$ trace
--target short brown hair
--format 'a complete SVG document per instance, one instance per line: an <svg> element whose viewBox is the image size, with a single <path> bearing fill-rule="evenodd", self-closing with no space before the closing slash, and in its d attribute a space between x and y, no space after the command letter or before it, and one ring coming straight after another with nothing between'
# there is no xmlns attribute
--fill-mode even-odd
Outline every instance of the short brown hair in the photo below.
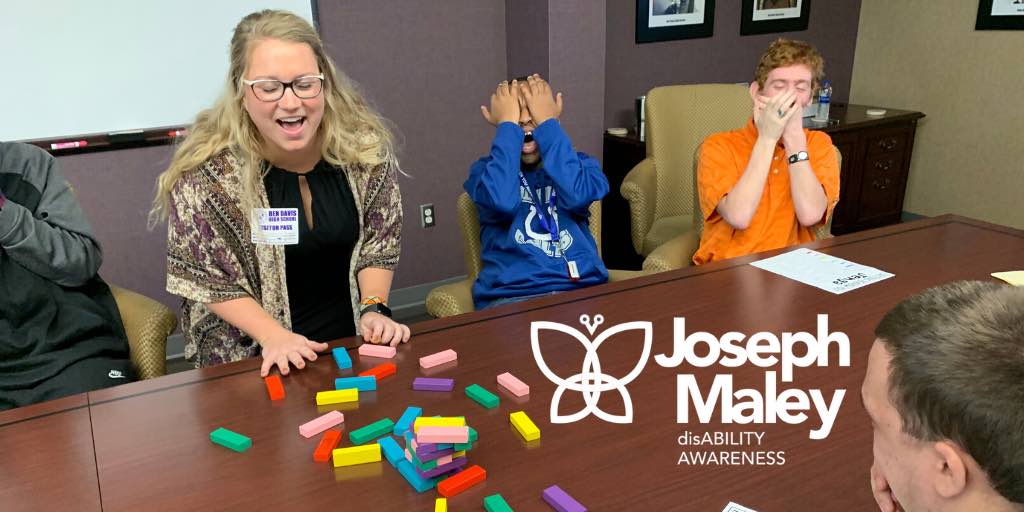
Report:
<svg viewBox="0 0 1024 512"><path fill-rule="evenodd" d="M889 398L901 417L902 430L914 438L925 441L949 440L955 442L974 458L986 473L994 489L1011 502L1024 504L1024 289L989 282L960 281L929 289L902 302L884 316L874 333L891 355L889 374Z"/></svg>
<svg viewBox="0 0 1024 512"><path fill-rule="evenodd" d="M764 87L768 75L773 69L799 64L805 65L810 69L812 76L812 90L817 90L824 76L824 60L820 53L809 43L802 41L780 38L772 42L760 58L754 74L754 79L760 88Z"/></svg>

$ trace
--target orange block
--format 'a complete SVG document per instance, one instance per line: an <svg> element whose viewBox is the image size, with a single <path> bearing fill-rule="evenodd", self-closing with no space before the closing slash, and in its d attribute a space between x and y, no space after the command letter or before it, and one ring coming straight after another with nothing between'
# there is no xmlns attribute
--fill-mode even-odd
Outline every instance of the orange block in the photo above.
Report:
<svg viewBox="0 0 1024 512"><path fill-rule="evenodd" d="M279 400L285 398L285 392L279 375L271 375L265 378L265 382L268 393L271 400Z"/></svg>
<svg viewBox="0 0 1024 512"><path fill-rule="evenodd" d="M314 452L314 462L325 462L330 460L333 451L339 443L341 438L341 430L332 429L326 431Z"/></svg>
<svg viewBox="0 0 1024 512"><path fill-rule="evenodd" d="M396 364L391 363L385 363L365 371L358 374L358 376L373 376L378 381L388 376L395 374L397 370Z"/></svg>
<svg viewBox="0 0 1024 512"><path fill-rule="evenodd" d="M478 465L474 465L438 483L437 486L438 493L447 498L454 496L479 483L486 479L486 471Z"/></svg>

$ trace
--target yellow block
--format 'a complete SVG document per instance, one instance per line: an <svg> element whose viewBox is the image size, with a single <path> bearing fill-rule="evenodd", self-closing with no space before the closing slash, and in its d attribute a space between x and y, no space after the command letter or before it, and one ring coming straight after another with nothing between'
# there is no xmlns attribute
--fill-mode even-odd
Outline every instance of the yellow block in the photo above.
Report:
<svg viewBox="0 0 1024 512"><path fill-rule="evenodd" d="M462 427L466 426L465 417L417 417L414 422L414 433L418 433L419 429L424 426Z"/></svg>
<svg viewBox="0 0 1024 512"><path fill-rule="evenodd" d="M352 388L347 389L326 391L321 391L316 394L316 405L326 405L358 401L358 389Z"/></svg>
<svg viewBox="0 0 1024 512"><path fill-rule="evenodd" d="M373 462L381 461L381 445L377 443L373 443L366 445L332 450L333 463L335 467L355 465Z"/></svg>
<svg viewBox="0 0 1024 512"><path fill-rule="evenodd" d="M434 512L446 512L448 511L446 498L437 498L435 504Z"/></svg>
<svg viewBox="0 0 1024 512"><path fill-rule="evenodd" d="M513 426L526 441L532 441L540 438L541 437L539 429L523 411L519 411L510 414L510 421Z"/></svg>
<svg viewBox="0 0 1024 512"><path fill-rule="evenodd" d="M464 450L462 451L455 452L451 455L453 459L463 457L466 455L466 451Z"/></svg>

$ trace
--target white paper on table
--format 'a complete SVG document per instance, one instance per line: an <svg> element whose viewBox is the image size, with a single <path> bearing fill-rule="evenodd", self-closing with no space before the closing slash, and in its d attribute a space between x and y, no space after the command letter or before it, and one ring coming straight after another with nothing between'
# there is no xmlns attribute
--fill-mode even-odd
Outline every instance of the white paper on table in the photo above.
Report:
<svg viewBox="0 0 1024 512"><path fill-rule="evenodd" d="M729 502L722 512L757 512L752 509L740 505L733 502Z"/></svg>
<svg viewBox="0 0 1024 512"><path fill-rule="evenodd" d="M752 266L804 283L835 294L841 294L895 276L890 273L871 267L859 264L805 248L801 248L776 256L752 262Z"/></svg>

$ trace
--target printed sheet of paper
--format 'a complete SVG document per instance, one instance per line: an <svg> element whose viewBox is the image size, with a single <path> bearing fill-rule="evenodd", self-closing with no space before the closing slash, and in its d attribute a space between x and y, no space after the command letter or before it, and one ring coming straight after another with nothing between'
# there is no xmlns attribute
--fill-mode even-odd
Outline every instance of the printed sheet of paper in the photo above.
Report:
<svg viewBox="0 0 1024 512"><path fill-rule="evenodd" d="M893 274L805 248L801 248L776 256L753 262L750 265L815 287L836 294L841 294L892 277Z"/></svg>
<svg viewBox="0 0 1024 512"><path fill-rule="evenodd" d="M731 501L723 510L722 512L757 512L754 510L735 503Z"/></svg>

